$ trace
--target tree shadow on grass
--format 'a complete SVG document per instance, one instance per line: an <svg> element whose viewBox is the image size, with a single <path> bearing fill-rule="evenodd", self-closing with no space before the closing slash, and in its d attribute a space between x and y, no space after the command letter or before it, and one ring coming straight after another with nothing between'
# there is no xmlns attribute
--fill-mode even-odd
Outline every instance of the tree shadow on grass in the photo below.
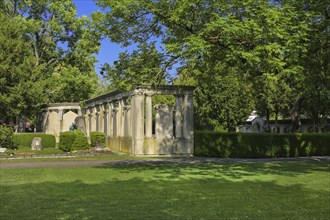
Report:
<svg viewBox="0 0 330 220"><path fill-rule="evenodd" d="M38 183L31 183L16 185L1 185L1 210L0 219L327 219L330 209L328 205L329 199L327 190L307 190L302 183L284 186L273 181L249 180L238 182L215 178L209 176L204 178L200 176L186 179L182 178L178 181L166 180L157 178L146 181L141 172L140 177L133 177L126 180L114 177L109 177L97 183L86 183L83 178L70 182L62 182L46 181ZM143 167L138 170L143 172ZM151 167L144 167L146 170ZM99 172L96 168L95 172Z"/></svg>
<svg viewBox="0 0 330 220"><path fill-rule="evenodd" d="M322 172L330 172L330 163L327 161L299 161L297 162L277 162L253 163L249 162L245 163L225 163L221 164L215 163L190 163L192 164L165 162L149 162L133 164L129 163L119 163L115 164L111 163L105 163L97 168L105 169L109 168L118 170L123 173L138 172L144 172L147 170L152 171L156 171L154 177L159 178L165 177L161 174L164 174L168 178L177 178L183 175L192 177L197 176L207 176L212 175L212 177L238 179L249 176L266 175L278 175L292 177L303 174L306 174L317 171Z"/></svg>

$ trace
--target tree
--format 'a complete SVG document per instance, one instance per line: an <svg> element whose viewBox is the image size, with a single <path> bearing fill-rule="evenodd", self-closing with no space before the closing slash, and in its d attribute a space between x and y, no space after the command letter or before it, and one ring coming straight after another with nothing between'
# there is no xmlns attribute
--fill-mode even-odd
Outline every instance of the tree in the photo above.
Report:
<svg viewBox="0 0 330 220"><path fill-rule="evenodd" d="M62 86L62 84L69 81L63 80L58 84L54 83L53 77L58 78L59 76L63 77L68 76L74 68L76 72L75 77L76 79L81 77L80 81L84 79L87 74L92 80L86 81L84 89L96 88L92 85L97 83L97 75L94 69L95 58L95 54L99 49L99 35L93 30L93 26L89 18L84 16L79 18L76 17L76 8L71 0L65 0L61 1L53 0L40 0L36 1L24 0L10 0L2 3L0 7L8 16L15 17L23 17L26 27L26 35L31 48L35 57L35 66L43 70L42 78L47 80L47 92L50 94L49 99L50 102L59 101L67 101L65 97L54 96L54 93L60 93L65 94L65 91L59 91L59 88L70 88L69 85ZM80 91L72 89L70 94L77 97L76 102L81 98L88 98L89 95L81 97ZM71 94L76 91L79 93Z"/></svg>
<svg viewBox="0 0 330 220"><path fill-rule="evenodd" d="M105 64L102 69L102 73L106 75L105 76L110 82L110 87L115 90L128 91L134 86L139 85L156 85L162 82L163 83L165 82L166 78L169 74L165 74L166 70L161 67L163 62L163 58L162 54L157 51L154 42L150 44L145 44L139 45L138 49L135 50L130 54L126 52L119 54L119 60L115 61L113 65Z"/></svg>
<svg viewBox="0 0 330 220"><path fill-rule="evenodd" d="M259 1L250 0L246 1L186 0L174 1L160 0L156 1L144 0L131 1L127 0L120 0L108 1L98 0L97 3L104 8L111 7L110 11L103 14L99 12L94 15L100 31L112 40L125 46L132 44L143 44L160 38L165 48L161 56L166 61L159 64L162 69L177 67L177 77L191 69L191 77L198 87L196 91L197 106L196 111L198 116L213 127L217 124L224 124L231 131L243 117L242 115L253 110L253 105L264 105L269 115L272 110L278 112L287 106L301 91L301 82L303 77L302 54L307 52L308 20L302 14L298 13L293 3L289 2L263 0ZM280 88L281 92L270 96L276 88ZM146 71L147 77L152 78L155 74L151 74ZM286 99L279 98L281 96L291 97ZM127 70L130 66L124 66Z"/></svg>
<svg viewBox="0 0 330 220"><path fill-rule="evenodd" d="M53 0L39 0L35 1L27 0L9 0L0 2L0 9L3 14L4 23L2 28L9 26L16 22L19 30L9 45L22 45L18 51L7 48L4 56L11 58L16 63L8 63L7 67L7 77L12 78L17 80L12 80L11 84L1 77L1 81L12 88L2 92L3 97L9 97L14 96L18 103L30 103L28 104L17 104L19 110L15 111L10 111L6 109L1 109L1 114L16 116L22 114L29 115L44 103L54 102L79 101L89 98L96 88L98 78L94 69L95 55L99 48L99 35L94 31L93 26L89 18L85 17L77 18L75 7L71 0L65 0L61 1ZM6 44L6 36L11 33L3 33L4 35L1 44ZM10 99L6 98L7 102L17 103ZM20 88L21 92L12 89L14 88ZM28 108L34 105L30 112ZM20 105L24 105L21 109Z"/></svg>
<svg viewBox="0 0 330 220"><path fill-rule="evenodd" d="M306 3L305 5L297 5L297 7L301 8L301 11L309 14L309 39L310 39L307 52L304 61L304 68L306 72L304 79L304 100L302 104L301 112L311 119L314 125L314 131L316 132L320 131L320 124L326 124L327 119L330 115L330 71L329 67L330 53L330 29L329 25L330 21L330 4L325 1L314 1Z"/></svg>
<svg viewBox="0 0 330 220"><path fill-rule="evenodd" d="M18 17L14 18L10 18L0 12L0 24L1 22L0 31L0 74L0 112L1 114L0 119L6 121L13 120L17 116L23 113L28 114L34 113L46 99L43 88L46 83L42 80L38 80L41 75L41 69L34 66L35 60L29 42L27 42L25 34L25 28L24 21Z"/></svg>

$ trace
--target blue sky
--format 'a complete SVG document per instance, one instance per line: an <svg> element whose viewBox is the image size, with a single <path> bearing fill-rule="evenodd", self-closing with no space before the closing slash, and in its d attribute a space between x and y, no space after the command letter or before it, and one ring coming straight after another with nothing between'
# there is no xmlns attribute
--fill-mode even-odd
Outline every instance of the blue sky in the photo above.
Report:
<svg viewBox="0 0 330 220"><path fill-rule="evenodd" d="M131 50L134 48L121 48L119 44L113 43L108 39L104 39L101 43L101 47L99 52L97 55L97 59L100 62L96 63L95 69L99 74L101 65L107 62L107 63L111 64L117 59L120 52L124 52L126 50ZM95 2L92 0L72 0L75 5L76 3L77 7L77 16L80 17L84 15L90 17L91 14L95 11L100 10L100 8L96 6Z"/></svg>

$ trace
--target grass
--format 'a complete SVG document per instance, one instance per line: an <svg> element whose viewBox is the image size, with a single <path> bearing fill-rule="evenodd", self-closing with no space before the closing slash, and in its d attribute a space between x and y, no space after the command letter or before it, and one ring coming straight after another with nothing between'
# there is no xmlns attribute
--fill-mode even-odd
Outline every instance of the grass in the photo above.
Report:
<svg viewBox="0 0 330 220"><path fill-rule="evenodd" d="M100 153L99 155L89 156L91 155L80 155L70 154L69 153L67 157L56 157L52 158L48 157L44 157L24 158L20 158L18 159L9 157L4 159L0 159L0 163L11 163L30 162L37 162L58 161L82 161L103 160L113 161L124 160L138 160L153 159L156 157L136 157L125 154L121 155L110 154L110 155L105 153L105 154ZM72 157L68 156L72 155Z"/></svg>
<svg viewBox="0 0 330 220"><path fill-rule="evenodd" d="M23 146L19 146L18 149L14 150L7 150L6 152L2 153L0 153L0 156L6 156L11 154L14 155L18 156L27 155L43 155L60 154L65 154L65 152L58 148L44 148L41 150L31 150L31 147Z"/></svg>
<svg viewBox="0 0 330 220"><path fill-rule="evenodd" d="M41 150L31 150L31 147L23 146L19 146L18 149L14 150L8 150L4 153L0 153L0 157L6 158L7 159L12 162L17 161L17 160L12 160L10 159L15 159L15 157L24 157L29 158L25 160L23 159L18 160L20 161L39 161L58 160L58 158L30 158L33 157L48 157L55 156L53 157L60 156L69 156L76 157L73 159L69 157L67 158L62 158L59 160L75 160L79 158L81 160L96 160L104 158L105 159L120 159L133 158L127 155L116 155L110 152L104 151L106 152L96 152L92 150L77 151L71 152L65 152L58 148L44 148Z"/></svg>
<svg viewBox="0 0 330 220"><path fill-rule="evenodd" d="M112 165L99 167L42 168L0 169L0 219L330 219L330 175L328 162L276 162L270 163L185 164Z"/></svg>

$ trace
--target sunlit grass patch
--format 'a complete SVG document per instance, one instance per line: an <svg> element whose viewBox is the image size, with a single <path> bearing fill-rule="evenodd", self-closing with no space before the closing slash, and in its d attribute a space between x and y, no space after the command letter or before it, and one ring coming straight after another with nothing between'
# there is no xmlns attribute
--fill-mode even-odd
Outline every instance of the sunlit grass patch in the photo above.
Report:
<svg viewBox="0 0 330 220"><path fill-rule="evenodd" d="M148 219L328 219L330 210L330 189L329 162L278 162L269 163L183 164L151 164L111 165L95 167L90 167L15 169L2 169L0 182L1 192L1 210L0 219Z"/></svg>

